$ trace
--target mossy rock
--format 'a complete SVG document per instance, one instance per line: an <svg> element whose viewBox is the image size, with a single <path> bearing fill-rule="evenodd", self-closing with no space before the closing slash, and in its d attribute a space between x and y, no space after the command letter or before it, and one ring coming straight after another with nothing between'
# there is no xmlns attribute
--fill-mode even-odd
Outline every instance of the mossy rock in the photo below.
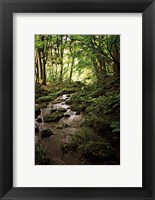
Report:
<svg viewBox="0 0 155 200"><path fill-rule="evenodd" d="M75 102L72 100L66 100L66 104L69 105L73 104Z"/></svg>
<svg viewBox="0 0 155 200"><path fill-rule="evenodd" d="M51 113L57 112L57 108L51 108Z"/></svg>
<svg viewBox="0 0 155 200"><path fill-rule="evenodd" d="M72 111L80 112L85 110L86 106L82 104L72 104L74 105L70 105L72 106L70 107Z"/></svg>
<svg viewBox="0 0 155 200"><path fill-rule="evenodd" d="M65 88L63 89L57 93L57 96L65 94L69 94L73 93L77 91L77 89L73 88Z"/></svg>
<svg viewBox="0 0 155 200"><path fill-rule="evenodd" d="M38 107L42 108L46 108L47 106L47 104L45 102L38 105L40 106Z"/></svg>
<svg viewBox="0 0 155 200"><path fill-rule="evenodd" d="M41 138L50 137L50 136L54 134L53 133L50 129L46 129L42 131L41 132Z"/></svg>
<svg viewBox="0 0 155 200"><path fill-rule="evenodd" d="M64 108L58 108L58 112L63 112L61 113L68 111Z"/></svg>
<svg viewBox="0 0 155 200"><path fill-rule="evenodd" d="M55 104L62 103L60 102L64 100L59 99L56 99L52 102Z"/></svg>
<svg viewBox="0 0 155 200"><path fill-rule="evenodd" d="M70 127L70 125L65 123L61 124L57 127L57 129L61 129Z"/></svg>
<svg viewBox="0 0 155 200"><path fill-rule="evenodd" d="M53 100L53 96L44 96L40 97L37 99L36 100L37 103L48 102Z"/></svg>
<svg viewBox="0 0 155 200"><path fill-rule="evenodd" d="M44 117L44 120L46 123L51 122L55 122L59 120L63 117L63 114L59 112L54 112L56 113L53 113Z"/></svg>

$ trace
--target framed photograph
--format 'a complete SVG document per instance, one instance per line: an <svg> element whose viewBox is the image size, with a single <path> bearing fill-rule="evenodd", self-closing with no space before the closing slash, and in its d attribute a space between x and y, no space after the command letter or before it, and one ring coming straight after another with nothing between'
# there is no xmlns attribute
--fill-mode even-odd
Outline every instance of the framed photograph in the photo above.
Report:
<svg viewBox="0 0 155 200"><path fill-rule="evenodd" d="M153 81L155 77L154 64L154 0L121 1L116 0L104 1L93 1L39 0L30 1L26 0L1 0L0 5L1 10L0 23L1 27L0 38L0 59L1 63L0 72L0 93L1 118L0 122L1 132L0 146L1 151L0 174L1 180L0 199L80 199L146 199L155 200L154 191L155 172L154 163L154 111L154 92Z"/></svg>

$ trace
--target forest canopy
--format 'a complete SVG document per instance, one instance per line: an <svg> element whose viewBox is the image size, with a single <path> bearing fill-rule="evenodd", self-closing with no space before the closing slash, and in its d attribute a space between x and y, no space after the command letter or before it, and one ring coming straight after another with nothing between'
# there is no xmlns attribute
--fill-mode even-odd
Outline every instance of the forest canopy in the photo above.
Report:
<svg viewBox="0 0 155 200"><path fill-rule="evenodd" d="M36 83L40 83L46 85L47 81L61 82L66 81L70 82L73 81L80 81L91 82L96 81L101 84L103 79L106 75L120 76L120 35L35 35L35 79Z"/></svg>

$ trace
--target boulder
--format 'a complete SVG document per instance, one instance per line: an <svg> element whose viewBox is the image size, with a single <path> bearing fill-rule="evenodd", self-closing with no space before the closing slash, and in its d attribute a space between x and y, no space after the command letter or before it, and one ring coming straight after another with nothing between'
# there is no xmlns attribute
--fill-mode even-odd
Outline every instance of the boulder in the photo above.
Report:
<svg viewBox="0 0 155 200"><path fill-rule="evenodd" d="M62 108L58 108L58 111L61 112L66 112L67 110L66 109L61 107Z"/></svg>
<svg viewBox="0 0 155 200"><path fill-rule="evenodd" d="M42 108L46 108L47 106L46 102L39 104L39 107Z"/></svg>
<svg viewBox="0 0 155 200"><path fill-rule="evenodd" d="M55 122L59 120L63 117L63 114L59 112L54 112L56 113L53 113L44 117L44 120L46 123L51 122Z"/></svg>
<svg viewBox="0 0 155 200"><path fill-rule="evenodd" d="M80 112L85 110L86 106L82 104L72 104L74 105L70 105L72 106L70 107L72 111L75 111L78 112L76 111Z"/></svg>
<svg viewBox="0 0 155 200"><path fill-rule="evenodd" d="M65 113L64 116L65 117L70 117L70 114L69 113Z"/></svg>
<svg viewBox="0 0 155 200"><path fill-rule="evenodd" d="M42 131L41 132L41 138L50 137L52 135L54 135L52 131L50 129L46 129Z"/></svg>
<svg viewBox="0 0 155 200"><path fill-rule="evenodd" d="M66 97L70 97L70 94L66 94Z"/></svg>

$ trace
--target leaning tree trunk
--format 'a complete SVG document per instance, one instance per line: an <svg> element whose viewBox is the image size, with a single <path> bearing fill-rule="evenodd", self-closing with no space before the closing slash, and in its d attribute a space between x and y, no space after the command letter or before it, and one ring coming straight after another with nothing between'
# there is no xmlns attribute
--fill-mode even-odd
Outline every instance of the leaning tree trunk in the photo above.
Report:
<svg viewBox="0 0 155 200"><path fill-rule="evenodd" d="M71 82L72 78L73 70L74 62L74 58L72 56L72 61L70 71L69 84Z"/></svg>
<svg viewBox="0 0 155 200"><path fill-rule="evenodd" d="M35 62L35 82L38 83L39 83L39 71L38 64L37 55L36 53Z"/></svg>
<svg viewBox="0 0 155 200"><path fill-rule="evenodd" d="M47 61L43 60L43 80L42 85L45 85L46 87L46 66L45 68L46 64L46 62Z"/></svg>
<svg viewBox="0 0 155 200"><path fill-rule="evenodd" d="M39 75L39 77L42 81L43 79L43 74L42 69L41 56L40 50L39 49L37 53L38 61Z"/></svg>

